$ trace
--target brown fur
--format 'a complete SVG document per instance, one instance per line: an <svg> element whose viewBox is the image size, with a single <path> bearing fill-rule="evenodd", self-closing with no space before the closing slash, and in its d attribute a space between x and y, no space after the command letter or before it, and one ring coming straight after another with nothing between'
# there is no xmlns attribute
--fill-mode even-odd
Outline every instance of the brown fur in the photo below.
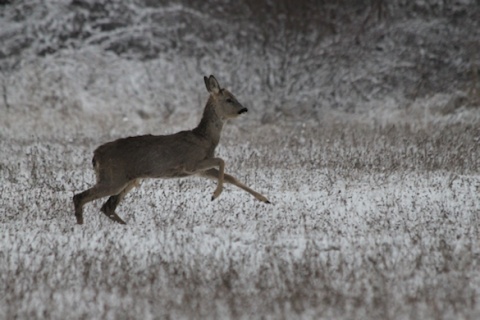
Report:
<svg viewBox="0 0 480 320"><path fill-rule="evenodd" d="M76 218L78 224L83 224L83 207L86 203L103 197L110 196L100 210L115 222L126 224L114 211L126 194L134 187L139 185L141 179L148 178L178 178L193 175L201 175L219 181L213 194L212 201L222 193L224 180L252 194L259 200L266 203L270 203L267 198L244 185L231 176L224 173L225 164L223 160L214 156L215 150L219 142L223 126L228 119L236 118L240 114L247 111L227 89L221 89L216 79L211 76L204 78L207 89L210 93L201 121L195 129L188 131L183 131L169 135L147 135L123 138L101 145L95 150L92 161L96 174L97 181L95 186L73 197Z"/></svg>

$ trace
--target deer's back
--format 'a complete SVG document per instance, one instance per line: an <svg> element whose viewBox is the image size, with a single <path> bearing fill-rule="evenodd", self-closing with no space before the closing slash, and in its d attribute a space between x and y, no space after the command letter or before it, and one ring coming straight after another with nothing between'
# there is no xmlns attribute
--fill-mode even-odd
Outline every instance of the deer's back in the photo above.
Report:
<svg viewBox="0 0 480 320"><path fill-rule="evenodd" d="M96 170L100 173L109 174L122 175L122 178L129 180L137 178L154 177L179 177L188 175L182 173L183 168L192 161L195 162L206 158L213 155L213 150L211 150L196 136L190 131L183 131L175 134L158 136L152 135L137 136L124 138L109 142L98 147L94 152L93 162Z"/></svg>

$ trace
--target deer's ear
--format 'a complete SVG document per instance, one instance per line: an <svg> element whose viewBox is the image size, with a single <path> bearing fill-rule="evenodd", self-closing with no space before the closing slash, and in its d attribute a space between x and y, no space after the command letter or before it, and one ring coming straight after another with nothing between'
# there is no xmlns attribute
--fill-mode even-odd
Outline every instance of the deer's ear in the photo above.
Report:
<svg viewBox="0 0 480 320"><path fill-rule="evenodd" d="M210 77L208 79L205 75L204 79L207 90L211 93L213 93L218 94L220 91L220 87L217 81L213 75L210 75Z"/></svg>

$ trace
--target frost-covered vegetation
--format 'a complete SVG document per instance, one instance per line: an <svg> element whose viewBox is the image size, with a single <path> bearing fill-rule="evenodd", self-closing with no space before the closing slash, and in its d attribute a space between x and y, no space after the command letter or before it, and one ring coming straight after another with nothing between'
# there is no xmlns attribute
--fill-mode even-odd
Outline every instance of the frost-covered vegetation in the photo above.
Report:
<svg viewBox="0 0 480 320"><path fill-rule="evenodd" d="M0 62L1 72L0 108L0 319L109 319L212 318L475 319L480 318L480 221L480 86L477 68L480 63L480 11L475 1L245 1L226 4L222 1L131 1L13 1L0 6ZM207 97L202 75L214 74L250 111L226 126L218 153L227 163L226 170L268 197L274 204L263 205L246 193L229 185L216 202L209 201L216 183L201 178L145 181L116 209L128 225L116 225L100 213L101 200L85 206L85 225L76 226L71 196L95 183L90 156L97 145L119 137L145 133L163 134L193 127L198 120Z"/></svg>

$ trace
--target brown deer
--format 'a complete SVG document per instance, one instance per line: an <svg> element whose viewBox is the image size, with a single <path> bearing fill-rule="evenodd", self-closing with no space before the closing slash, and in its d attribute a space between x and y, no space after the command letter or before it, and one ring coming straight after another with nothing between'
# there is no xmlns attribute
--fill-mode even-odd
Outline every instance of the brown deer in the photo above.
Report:
<svg viewBox="0 0 480 320"><path fill-rule="evenodd" d="M198 175L218 180L217 185L211 200L215 199L222 193L224 181L234 185L250 193L257 199L265 203L270 203L266 197L256 192L240 182L232 176L224 173L225 165L224 160L215 156L215 149L219 142L222 129L227 120L235 118L247 111L228 90L221 88L212 74L209 78L204 77L205 84L210 95L205 107L202 118L198 126L192 130L184 131L169 135L147 135L123 138L99 146L94 152L92 162L95 170L97 182L93 187L81 193L74 195L75 216L78 224L83 224L83 206L87 203L103 197L110 196L101 208L102 212L113 221L126 224L114 211L125 195L134 187L139 185L141 179L148 178L179 178L194 175Z"/></svg>

